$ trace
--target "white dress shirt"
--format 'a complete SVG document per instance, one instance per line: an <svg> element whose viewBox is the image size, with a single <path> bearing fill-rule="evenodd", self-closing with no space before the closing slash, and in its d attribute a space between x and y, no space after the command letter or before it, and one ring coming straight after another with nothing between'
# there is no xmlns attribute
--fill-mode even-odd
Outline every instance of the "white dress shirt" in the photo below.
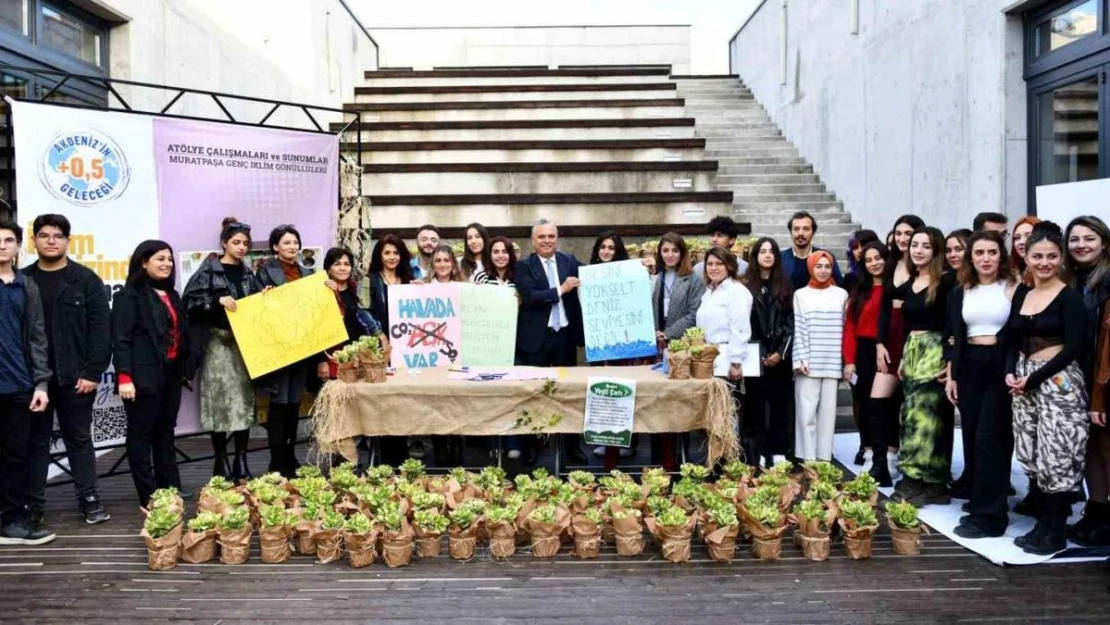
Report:
<svg viewBox="0 0 1110 625"><path fill-rule="evenodd" d="M558 296L557 306L553 304L553 310L549 320L548 327L558 331L568 326L569 323L564 305L563 306L562 294L559 290L561 285L559 281L556 256L552 255L549 259L538 256L547 279L549 287L556 289ZM558 310L559 326L555 328L555 310Z"/></svg>
<svg viewBox="0 0 1110 625"><path fill-rule="evenodd" d="M731 363L741 364L744 360L751 337L751 324L750 320L753 299L747 287L733 279L727 279L715 288L707 287L696 315L697 327L702 328L707 344L719 345L720 353L714 364L714 375L718 377L726 377Z"/></svg>

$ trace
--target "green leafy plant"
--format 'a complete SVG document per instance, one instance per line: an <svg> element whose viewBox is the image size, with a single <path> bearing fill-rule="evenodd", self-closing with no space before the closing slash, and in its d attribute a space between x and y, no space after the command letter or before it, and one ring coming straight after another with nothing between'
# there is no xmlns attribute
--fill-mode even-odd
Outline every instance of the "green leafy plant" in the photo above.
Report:
<svg viewBox="0 0 1110 625"><path fill-rule="evenodd" d="M765 485L757 488L748 498L745 502L751 502L760 505L769 505L777 508L781 499L781 488L771 485Z"/></svg>
<svg viewBox="0 0 1110 625"><path fill-rule="evenodd" d="M722 468L722 473L730 479L735 481L739 481L747 477L751 476L754 470L752 466L735 459L725 464Z"/></svg>
<svg viewBox="0 0 1110 625"><path fill-rule="evenodd" d="M353 469L349 470L343 468L344 464L331 470L330 481L331 485L335 488L344 491L346 491L360 482Z"/></svg>
<svg viewBox="0 0 1110 625"><path fill-rule="evenodd" d="M840 503L840 514L847 520L851 521L855 527L865 527L877 525L877 519L875 511L869 503L865 501L846 500Z"/></svg>
<svg viewBox="0 0 1110 625"><path fill-rule="evenodd" d="M708 511L709 519L719 527L730 527L739 524L735 506L731 505L712 506Z"/></svg>
<svg viewBox="0 0 1110 625"><path fill-rule="evenodd" d="M375 485L381 485L394 476L394 469L391 465L381 464L370 468L366 473L366 479L368 483Z"/></svg>
<svg viewBox="0 0 1110 625"><path fill-rule="evenodd" d="M364 535L370 532L372 528L372 523L369 518L363 513L359 512L347 519L344 525L345 531L357 535Z"/></svg>
<svg viewBox="0 0 1110 625"><path fill-rule="evenodd" d="M684 510L677 506L671 506L656 516L656 524L663 526L681 526L688 523L689 519Z"/></svg>
<svg viewBox="0 0 1110 625"><path fill-rule="evenodd" d="M600 509L593 507L585 509L582 513L587 519L596 524L601 525L603 521L603 517Z"/></svg>
<svg viewBox="0 0 1110 625"><path fill-rule="evenodd" d="M144 522L144 528L149 535L153 538L161 538L168 534L181 523L181 513L166 507L158 507L150 510Z"/></svg>
<svg viewBox="0 0 1110 625"><path fill-rule="evenodd" d="M677 353L685 352L689 351L690 347L689 343L687 341L680 339L674 339L668 342L668 349L672 354Z"/></svg>
<svg viewBox="0 0 1110 625"><path fill-rule="evenodd" d="M821 501L812 499L807 499L794 506L793 511L794 515L801 519L824 519L826 514L826 507Z"/></svg>
<svg viewBox="0 0 1110 625"><path fill-rule="evenodd" d="M316 505L323 508L332 508L337 498L336 492L329 490L319 490L313 492L309 500Z"/></svg>
<svg viewBox="0 0 1110 625"><path fill-rule="evenodd" d="M804 463L804 467L815 473L819 480L834 484L839 482L843 477L843 471L828 461L817 460Z"/></svg>
<svg viewBox="0 0 1110 625"><path fill-rule="evenodd" d="M230 531L240 531L247 527L249 520L249 509L243 505L232 509L223 515L219 526L221 530Z"/></svg>
<svg viewBox="0 0 1110 625"><path fill-rule="evenodd" d="M244 504L245 500L244 496L240 492L233 490L226 491L220 491L215 494L216 497L227 505L234 507L240 506Z"/></svg>
<svg viewBox="0 0 1110 625"><path fill-rule="evenodd" d="M830 501L836 498L838 493L835 487L830 483L822 481L810 483L806 498L820 502Z"/></svg>
<svg viewBox="0 0 1110 625"><path fill-rule="evenodd" d="M343 528L345 524L345 517L339 512L332 510L325 510L324 514L324 518L322 526L322 530L338 530Z"/></svg>
<svg viewBox="0 0 1110 625"><path fill-rule="evenodd" d="M744 504L746 511L763 526L771 528L778 527L782 519L780 512L777 505L771 505L758 501L753 501L750 497Z"/></svg>
<svg viewBox="0 0 1110 625"><path fill-rule="evenodd" d="M612 517L618 520L627 518L632 517L640 517L641 513L639 510L631 508L624 508L612 512Z"/></svg>
<svg viewBox="0 0 1110 625"><path fill-rule="evenodd" d="M314 492L328 488L327 480L321 476L306 476L304 477L295 478L289 482L296 490L302 496L309 499Z"/></svg>
<svg viewBox="0 0 1110 625"><path fill-rule="evenodd" d="M270 472L263 475L261 479L268 483L272 485L281 485L285 483L285 478L278 472Z"/></svg>
<svg viewBox="0 0 1110 625"><path fill-rule="evenodd" d="M384 349L380 339L378 336L365 335L359 338L356 344L360 351L366 351L377 357L383 356Z"/></svg>
<svg viewBox="0 0 1110 625"><path fill-rule="evenodd" d="M260 487L254 494L256 499L266 505L271 505L283 501L287 494L286 490L267 483Z"/></svg>
<svg viewBox="0 0 1110 625"><path fill-rule="evenodd" d="M459 509L465 509L473 512L477 515L482 514L488 506L487 501L480 499L468 499L459 506Z"/></svg>
<svg viewBox="0 0 1110 625"><path fill-rule="evenodd" d="M646 503L646 508L652 516L657 516L674 505L670 500L664 497L656 496L648 496Z"/></svg>
<svg viewBox="0 0 1110 625"><path fill-rule="evenodd" d="M377 513L383 509L387 504L396 503L392 501L395 492L387 486L381 486L373 489L365 501L372 511Z"/></svg>
<svg viewBox="0 0 1110 625"><path fill-rule="evenodd" d="M538 506L530 513L529 518L534 521L547 524L553 524L556 522L557 514L556 507L552 505L544 505L542 506Z"/></svg>
<svg viewBox="0 0 1110 625"><path fill-rule="evenodd" d="M477 521L479 514L471 508L461 507L449 512L449 517L453 524L464 530L469 529Z"/></svg>
<svg viewBox="0 0 1110 625"><path fill-rule="evenodd" d="M778 463L773 466L772 471L774 471L788 476L793 470L794 466L789 460L785 460Z"/></svg>
<svg viewBox="0 0 1110 625"><path fill-rule="evenodd" d="M696 326L688 328L684 333L683 339L691 343L697 340L705 340L704 329Z"/></svg>
<svg viewBox="0 0 1110 625"><path fill-rule="evenodd" d="M485 515L488 522L514 522L518 512L508 507L498 506L494 506L487 509Z"/></svg>
<svg viewBox="0 0 1110 625"><path fill-rule="evenodd" d="M163 508L172 505L177 501L178 495L178 491L176 487L168 487L155 490L152 494L150 505L151 509Z"/></svg>
<svg viewBox="0 0 1110 625"><path fill-rule="evenodd" d="M487 490L502 486L506 477L506 471L500 467L492 466L487 466L481 470L474 482L481 488Z"/></svg>
<svg viewBox="0 0 1110 625"><path fill-rule="evenodd" d="M220 514L213 512L202 512L188 522L188 528L195 532L204 532L216 528L220 520Z"/></svg>
<svg viewBox="0 0 1110 625"><path fill-rule="evenodd" d="M917 507L908 502L887 502L885 505L886 514L896 527L907 530L916 528L920 526Z"/></svg>
<svg viewBox="0 0 1110 625"><path fill-rule="evenodd" d="M206 486L210 489L215 490L230 490L234 485L225 477L219 475L211 477Z"/></svg>
<svg viewBox="0 0 1110 625"><path fill-rule="evenodd" d="M389 531L401 531L405 518L401 511L399 504L393 501L386 501L377 511L376 516L385 526Z"/></svg>
<svg viewBox="0 0 1110 625"><path fill-rule="evenodd" d="M569 477L570 483L581 488L589 487L594 485L596 481L595 477L591 472L578 470L570 472Z"/></svg>
<svg viewBox="0 0 1110 625"><path fill-rule="evenodd" d="M390 488L391 492L396 492L411 499L419 492L428 492L418 484L406 481L401 481L392 488ZM441 488L440 490L445 490Z"/></svg>
<svg viewBox="0 0 1110 625"><path fill-rule="evenodd" d="M681 478L679 482L672 487L672 494L676 497L682 497L692 502L697 503L708 493L708 488L703 482L689 478Z"/></svg>
<svg viewBox="0 0 1110 625"><path fill-rule="evenodd" d="M859 476L843 485L843 492L851 498L868 500L877 493L878 485L877 481L867 473L861 473Z"/></svg>
<svg viewBox="0 0 1110 625"><path fill-rule="evenodd" d="M367 483L361 483L352 487L349 491L358 501L367 502L369 498L376 489L375 487Z"/></svg>
<svg viewBox="0 0 1110 625"><path fill-rule="evenodd" d="M416 479L425 475L426 471L426 466L420 459L410 458L403 462L400 468L400 471L403 476L410 480Z"/></svg>
<svg viewBox="0 0 1110 625"><path fill-rule="evenodd" d="M411 502L416 510L429 509L441 510L445 502L445 498L442 494L419 491L413 494L411 498Z"/></svg>
<svg viewBox="0 0 1110 625"><path fill-rule="evenodd" d="M279 506L264 506L260 508L260 515L263 527L279 527L289 524L290 519L286 510Z"/></svg>
<svg viewBox="0 0 1110 625"><path fill-rule="evenodd" d="M460 485L464 486L474 481L475 476L462 467L456 467L449 470L448 475L456 480Z"/></svg>
<svg viewBox="0 0 1110 625"><path fill-rule="evenodd" d="M414 524L423 532L429 534L441 534L446 531L451 521L448 517L435 510L428 509L426 510L417 510L414 514Z"/></svg>
<svg viewBox="0 0 1110 625"><path fill-rule="evenodd" d="M780 488L786 485L791 481L789 475L778 471L771 470L763 473L756 481L759 486L772 486L776 488Z"/></svg>
<svg viewBox="0 0 1110 625"><path fill-rule="evenodd" d="M319 467L315 465L303 465L297 468L295 475L299 478L322 477L322 473Z"/></svg>

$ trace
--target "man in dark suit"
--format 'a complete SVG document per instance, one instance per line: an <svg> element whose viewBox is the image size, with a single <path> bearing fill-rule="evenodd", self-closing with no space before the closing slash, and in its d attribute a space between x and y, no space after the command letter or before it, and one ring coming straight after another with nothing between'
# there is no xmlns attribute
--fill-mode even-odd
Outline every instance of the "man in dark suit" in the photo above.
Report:
<svg viewBox="0 0 1110 625"><path fill-rule="evenodd" d="M532 226L532 242L536 252L516 264L512 278L522 300L517 327L516 361L518 365L548 367L571 367L577 364L577 347L584 344L581 308L576 289L579 285L578 270L581 264L574 256L557 252L558 234L556 225L548 219L540 219ZM577 463L585 464L587 460L579 445L580 436L570 436L566 441L569 459ZM516 457L511 450L510 457Z"/></svg>

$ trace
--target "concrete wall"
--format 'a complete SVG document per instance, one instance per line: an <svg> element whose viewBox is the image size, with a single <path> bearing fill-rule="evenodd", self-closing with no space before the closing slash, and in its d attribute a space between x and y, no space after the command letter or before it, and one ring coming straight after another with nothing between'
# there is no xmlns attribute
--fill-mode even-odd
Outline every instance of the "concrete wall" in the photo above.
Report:
<svg viewBox="0 0 1110 625"><path fill-rule="evenodd" d="M418 69L449 66L570 65L671 64L675 74L689 73L691 52L690 27L684 25L668 26L575 26L468 28L371 28L371 33L380 45L380 67L412 67Z"/></svg>
<svg viewBox="0 0 1110 625"><path fill-rule="evenodd" d="M353 100L353 90L363 71L377 67L377 47L338 0L102 0L110 8L129 17L129 21L112 29L110 36L110 76L118 78L334 107ZM173 94L146 89L131 89L126 97L135 108L160 108ZM211 99L188 95L173 110L193 115L218 116L222 114ZM268 111L269 105L234 102L227 104L233 115L251 115L257 121ZM272 118L274 123L307 128L303 111L283 111Z"/></svg>
<svg viewBox="0 0 1110 625"><path fill-rule="evenodd" d="M885 233L899 213L914 213L943 230L968 226L974 213L987 210L1019 215L1027 211L1026 100L1022 71L1022 32L1020 16L1002 13L1014 0L919 0L911 2L876 0L813 2L805 0L766 0L730 42L730 63L783 131L863 226ZM858 5L858 34L853 34L853 7Z"/></svg>

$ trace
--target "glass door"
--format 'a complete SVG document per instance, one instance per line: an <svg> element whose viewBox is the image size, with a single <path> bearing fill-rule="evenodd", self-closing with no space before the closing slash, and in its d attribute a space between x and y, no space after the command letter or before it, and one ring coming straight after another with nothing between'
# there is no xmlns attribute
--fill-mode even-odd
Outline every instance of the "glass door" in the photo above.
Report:
<svg viewBox="0 0 1110 625"><path fill-rule="evenodd" d="M1100 68L1091 73L1067 83L1047 89L1036 94L1036 111L1037 185L1045 185L1090 180L1102 177L1105 155L1102 150L1105 102L1102 82L1105 70Z"/></svg>

